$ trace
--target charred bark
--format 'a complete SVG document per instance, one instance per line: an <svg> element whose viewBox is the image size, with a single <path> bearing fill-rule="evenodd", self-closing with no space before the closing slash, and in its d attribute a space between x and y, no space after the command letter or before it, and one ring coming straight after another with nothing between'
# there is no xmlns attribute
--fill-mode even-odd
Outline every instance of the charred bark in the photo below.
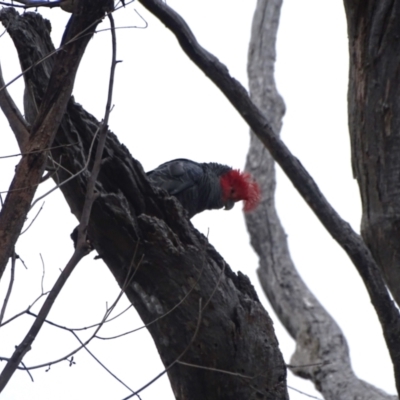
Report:
<svg viewBox="0 0 400 400"><path fill-rule="evenodd" d="M236 398L277 400L288 398L286 386L286 370L269 316L261 305L247 277L234 274L204 236L194 229L176 200L150 186L141 166L110 131L97 187L99 195L93 206L88 232L91 242L111 271L122 288L128 275L135 271L134 278L123 290L149 328L165 367L170 367L168 373L176 399L229 399ZM59 184L83 168L99 122L71 99L56 136L53 146L63 146L52 151L52 160L62 166L56 175ZM9 9L1 12L0 17L10 33L19 54L22 70L27 68L52 49L48 28L38 14L28 13L21 16ZM26 92L25 106L28 123L36 117L35 103L41 105L43 90L47 84L53 62L49 59L25 75ZM73 212L79 219L83 202L88 172L85 170L60 188ZM229 375L211 369L233 372ZM176 360L188 363L193 366L179 364Z"/></svg>

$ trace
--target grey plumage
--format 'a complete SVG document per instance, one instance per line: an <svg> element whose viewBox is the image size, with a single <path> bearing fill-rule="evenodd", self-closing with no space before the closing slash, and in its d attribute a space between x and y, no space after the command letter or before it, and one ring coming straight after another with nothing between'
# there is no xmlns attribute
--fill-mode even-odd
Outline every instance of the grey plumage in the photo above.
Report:
<svg viewBox="0 0 400 400"><path fill-rule="evenodd" d="M153 170L146 173L153 185L161 188L177 198L188 213L189 218L207 209L219 209L225 206L226 209L230 209L234 206L234 201L223 200L220 177L233 169L230 167L216 163L199 163L186 159L176 159L165 163Z"/></svg>

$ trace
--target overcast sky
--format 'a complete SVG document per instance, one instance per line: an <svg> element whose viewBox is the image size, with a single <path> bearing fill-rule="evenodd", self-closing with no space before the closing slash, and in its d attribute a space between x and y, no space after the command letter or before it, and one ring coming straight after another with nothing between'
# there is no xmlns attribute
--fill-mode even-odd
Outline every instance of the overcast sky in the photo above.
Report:
<svg viewBox="0 0 400 400"><path fill-rule="evenodd" d="M200 161L213 161L243 168L249 142L248 127L220 92L186 57L169 31L137 3L115 14L117 26L143 26L143 22L133 10L138 10L148 24L147 29L122 29L118 31L118 67L110 127L147 171L172 158L182 157ZM342 2L331 0L284 0L278 38L276 74L278 88L287 106L282 133L283 140L309 171L334 207L358 232L360 219L360 205L357 186L352 178L346 112L348 63L346 26ZM360 278L345 254L326 232L278 168L277 208L288 236L292 256L304 280L342 328L349 343L353 367L358 376L391 393L395 392L392 368L378 322ZM27 264L27 271L18 263L15 288L6 318L26 308L40 293L42 270L41 254L45 264L44 290L49 290L73 251L69 235L77 223L59 192L46 197L44 207L37 221L18 241L17 251ZM190 25L201 44L227 65L231 74L247 86L246 59L255 0L205 0L199 1L169 0L168 4L180 12ZM130 393L82 351L75 357L76 365L69 367L67 361L54 366L47 373L42 369L32 372L36 383L31 383L27 373L17 372L4 392L3 399L121 399ZM79 265L57 301L49 318L57 323L71 327L87 326L100 321L106 308L118 295L118 286L105 266L90 255ZM192 223L204 233L233 269L249 275L272 318L285 360L289 362L294 346L267 303L256 278L257 259L250 247L240 204L231 211L209 211L193 218ZM137 389L164 370L151 339L144 330L114 341L93 341L90 349L133 390ZM104 115L110 60L110 32L100 32L90 43L77 77L74 98L99 119ZM79 345L72 335L46 326L23 361L29 366L44 363L61 357ZM33 320L25 315L0 330L0 356L8 356L23 337ZM1 60L6 82L14 77L19 68L10 39L5 35L0 38ZM101 329L104 336L120 333L142 325L134 310ZM174 399L165 376L142 393L142 400ZM52 21L54 44L58 44L69 15L54 8L42 12ZM2 136L0 155L18 153L18 147L2 115L0 125ZM7 190L18 158L1 159L0 191ZM309 382L293 377L289 372L288 385L321 398ZM10 91L22 109L22 81L11 85ZM0 285L0 296L4 296L9 276L7 271ZM305 400L305 396L290 389L290 399ZM54 185L48 181L38 192L43 193ZM41 203L28 215L32 220ZM119 309L129 304L123 299ZM98 29L108 27L106 20Z"/></svg>

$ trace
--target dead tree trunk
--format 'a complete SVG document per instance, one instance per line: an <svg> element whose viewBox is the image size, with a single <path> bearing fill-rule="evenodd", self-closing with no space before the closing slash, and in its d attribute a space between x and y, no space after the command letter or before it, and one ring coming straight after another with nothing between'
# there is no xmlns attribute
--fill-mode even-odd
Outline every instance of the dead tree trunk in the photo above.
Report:
<svg viewBox="0 0 400 400"><path fill-rule="evenodd" d="M400 79L399 70L400 44L398 37L398 25L400 21L400 2L396 0L368 1L345 1L348 27L350 62L350 74L348 98L349 125L351 138L353 171L359 185L363 207L362 222L362 235L383 272L387 283L397 303L400 304L400 151Z"/></svg>
<svg viewBox="0 0 400 400"><path fill-rule="evenodd" d="M286 368L281 355L270 318L260 303L254 290L247 277L242 274L234 274L204 236L195 230L176 201L150 186L140 165L118 141L110 131L107 141L103 163L97 186L99 196L94 204L88 234L100 256L108 266L149 329L169 376L176 399L264 399L268 400L287 399ZM52 151L51 158L63 167L57 174L57 184L83 169L99 122L71 99L53 144L60 147ZM27 13L20 16L12 9L1 10L0 18L11 36L19 54L22 69L29 67L53 48L49 35L49 26L38 14ZM29 123L36 116L36 105L41 104L52 66L51 58L25 74L25 111ZM60 187L73 213L80 217L88 173L85 171ZM134 278L125 286L126 280L134 271Z"/></svg>

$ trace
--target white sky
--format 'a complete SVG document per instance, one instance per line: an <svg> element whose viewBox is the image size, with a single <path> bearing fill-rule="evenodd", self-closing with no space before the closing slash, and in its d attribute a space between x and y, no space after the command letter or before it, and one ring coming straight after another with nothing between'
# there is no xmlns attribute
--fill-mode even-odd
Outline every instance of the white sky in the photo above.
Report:
<svg viewBox="0 0 400 400"><path fill-rule="evenodd" d="M214 161L243 168L248 145L248 128L225 98L187 58L170 32L136 3L136 8L150 25L147 29L118 30L118 59L123 60L118 66L114 100L115 108L111 116L110 127L147 171L172 158L183 157L201 161ZM278 87L287 105L282 138L310 172L339 213L358 231L360 213L357 185L352 178L346 114L347 72L348 68L346 27L343 4L332 0L284 0L278 41L276 75ZM302 277L343 329L349 343L354 370L359 377L391 393L395 392L392 368L378 322L360 278L344 253L328 235L278 168L277 206L289 239L291 253ZM69 236L76 223L59 192L46 198L44 208L34 225L19 241L17 251L27 264L28 271L18 264L15 287L6 318L26 308L40 292L41 268L40 252L46 265L45 290L49 290L73 251ZM246 63L251 21L256 0L206 0L198 1L168 0L169 4L184 16L202 45L227 65L232 75L247 86ZM129 393L82 351L76 357L77 364L70 368L66 362L53 366L46 374L43 369L32 372L36 383L31 383L27 373L18 372L4 392L3 399L121 399ZM77 267L49 316L52 321L71 327L86 326L100 321L108 301L110 305L118 293L118 287L105 266L90 255ZM210 241L235 271L240 270L250 277L272 318L285 360L289 362L294 345L267 304L256 278L257 259L250 247L240 207L236 206L234 210L205 212L191 220L198 229L209 236ZM163 369L149 335L144 330L119 340L92 342L91 350L131 388L138 389ZM110 34L103 31L91 41L77 78L74 94L77 101L101 120L104 111L110 62ZM61 357L76 347L77 343L70 334L45 327L24 360L27 365L35 365ZM23 337L33 320L25 315L0 331L0 356L8 356ZM14 50L5 34L0 40L1 60L6 82L18 73ZM134 312L130 312L102 330L104 336L123 332L142 325ZM142 399L174 399L165 376L141 394ZM54 43L58 44L69 15L54 9L42 12L52 21ZM18 149L7 124L1 115L2 136L0 155L17 153ZM7 190L17 159L1 159L0 191ZM130 6L114 15L118 26L139 25L143 23ZM289 374L288 385L320 397L311 384ZM11 94L21 104L22 81L11 86ZM4 296L9 276L7 271L0 285L0 296ZM305 396L290 390L290 399L305 400ZM41 194L53 186L50 182L40 189Z"/></svg>

